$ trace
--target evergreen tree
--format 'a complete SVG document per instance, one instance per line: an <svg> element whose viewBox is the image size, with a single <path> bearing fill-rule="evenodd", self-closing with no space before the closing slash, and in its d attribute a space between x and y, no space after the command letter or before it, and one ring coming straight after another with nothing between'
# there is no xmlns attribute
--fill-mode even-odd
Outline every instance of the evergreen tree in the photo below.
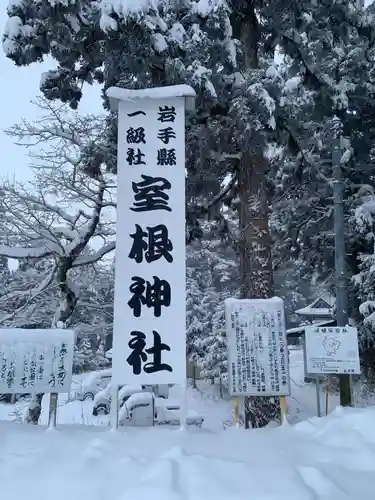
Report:
<svg viewBox="0 0 375 500"><path fill-rule="evenodd" d="M358 255L358 273L353 276L353 281L359 300L359 313L362 315L363 325L360 330L362 347L373 346L375 339L375 238L374 234L375 228L375 189L371 186L367 186L360 194L357 201L357 206L353 211L350 220L350 227L360 240L362 250Z"/></svg>
<svg viewBox="0 0 375 500"><path fill-rule="evenodd" d="M78 340L74 355L74 370L76 373L88 371L92 368L93 360L93 353L90 340L87 336L82 336Z"/></svg>
<svg viewBox="0 0 375 500"><path fill-rule="evenodd" d="M224 300L229 296L235 296L238 283L238 272L236 252L232 245L228 245L228 241L223 240L215 223L206 221L204 225L204 237L199 241L192 242L187 251L187 332L188 352L190 359L202 368L204 377L211 379L218 373L226 373L226 344L222 332L224 325ZM218 358L214 357L215 345L220 345L220 354L218 353Z"/></svg>
<svg viewBox="0 0 375 500"><path fill-rule="evenodd" d="M203 377L210 379L227 375L227 344L225 332L224 303L225 297L221 294L216 302L212 316L211 321L210 329L207 335L201 342L201 347L204 353L200 365Z"/></svg>
<svg viewBox="0 0 375 500"><path fill-rule="evenodd" d="M333 143L332 126L334 117L341 122L342 136L346 140L344 146L343 168L346 192L346 212L348 216L362 186L372 184L371 163L372 133L373 71L374 50L372 46L374 27L372 20L365 12L355 8L354 3L341 1L333 5L329 2L304 2L299 4L298 21L294 28L295 36L291 41L291 36L284 38L283 49L303 67L304 87L310 90L311 98L300 109L305 116L297 115L298 129L292 136L299 161L284 155L282 163L276 163L273 177L278 191L274 206L274 211L277 222L274 233L280 243L282 255L303 258L310 275L319 273L321 281L332 281L334 247L331 154ZM356 272L360 241L347 231L348 264L351 274ZM290 65L291 70L298 71L298 65ZM293 56L293 50L298 52L298 57Z"/></svg>
<svg viewBox="0 0 375 500"><path fill-rule="evenodd" d="M187 272L186 285L186 317L187 327L186 331L187 347L187 355L192 363L196 364L202 353L196 349L197 339L201 338L204 335L205 327L204 293L200 289L197 280L191 275L193 274L188 268Z"/></svg>

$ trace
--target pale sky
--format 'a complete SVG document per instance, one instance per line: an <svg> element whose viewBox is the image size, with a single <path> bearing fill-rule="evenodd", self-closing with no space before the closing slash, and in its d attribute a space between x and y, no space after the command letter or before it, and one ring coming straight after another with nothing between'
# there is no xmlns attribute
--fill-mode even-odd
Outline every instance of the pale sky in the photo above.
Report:
<svg viewBox="0 0 375 500"><path fill-rule="evenodd" d="M24 149L13 144L11 139L6 136L3 130L19 122L24 118L31 121L38 116L38 109L30 102L40 95L39 86L41 73L55 67L55 63L52 59L40 64L36 63L27 67L16 67L12 61L6 58L0 43L0 148L1 156L0 177L11 177L15 176L18 180L30 178L31 171L28 167L29 159ZM79 108L82 113L98 113L102 111L101 104L100 89L87 86L84 92L84 97ZM6 11L7 0L0 0L1 5L0 10L0 41L7 18Z"/></svg>

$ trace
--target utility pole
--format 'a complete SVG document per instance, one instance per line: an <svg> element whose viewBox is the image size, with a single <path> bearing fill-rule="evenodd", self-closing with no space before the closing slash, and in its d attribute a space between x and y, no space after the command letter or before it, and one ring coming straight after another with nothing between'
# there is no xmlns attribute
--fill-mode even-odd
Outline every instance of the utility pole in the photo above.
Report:
<svg viewBox="0 0 375 500"><path fill-rule="evenodd" d="M346 268L345 233L345 223L343 202L344 198L344 187L342 179L342 175L341 162L342 154L340 138L335 138L333 145L332 156L333 178L334 216L335 250L335 277L336 299L336 312L337 326L344 327L348 325L348 288ZM339 376L340 386L340 406L352 406L352 392L351 388L352 382L350 375L344 374Z"/></svg>

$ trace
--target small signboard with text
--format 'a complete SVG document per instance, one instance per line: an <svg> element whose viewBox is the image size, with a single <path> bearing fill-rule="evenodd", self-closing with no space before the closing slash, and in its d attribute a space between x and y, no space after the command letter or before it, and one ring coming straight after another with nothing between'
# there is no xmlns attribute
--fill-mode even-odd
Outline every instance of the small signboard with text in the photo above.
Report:
<svg viewBox="0 0 375 500"><path fill-rule="evenodd" d="M348 326L344 327L333 326L331 327L316 327L312 326L305 326L305 347L304 351L305 361L305 370L307 374L316 375L349 374L351 375L360 374L360 366L357 328Z"/></svg>
<svg viewBox="0 0 375 500"><path fill-rule="evenodd" d="M75 337L74 331L65 329L26 329L12 328L8 329L0 329L0 393L16 393L20 394L31 393L66 393L70 391L72 379L72 371Z"/></svg>
<svg viewBox="0 0 375 500"><path fill-rule="evenodd" d="M290 396L290 382L283 299L275 298L269 299L229 299L225 301L226 327L228 350L228 381L229 391L232 396Z"/></svg>

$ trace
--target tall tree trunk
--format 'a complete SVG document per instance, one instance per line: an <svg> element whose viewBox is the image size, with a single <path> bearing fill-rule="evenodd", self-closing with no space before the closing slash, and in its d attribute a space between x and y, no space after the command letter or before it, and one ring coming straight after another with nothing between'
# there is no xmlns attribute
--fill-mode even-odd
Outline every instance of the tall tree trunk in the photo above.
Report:
<svg viewBox="0 0 375 500"><path fill-rule="evenodd" d="M240 204L239 213L240 235L241 298L267 298L273 295L273 280L271 250L272 244L268 226L269 221L270 192L267 182L267 163L263 156L261 151L245 153L238 169L238 180ZM279 419L280 411L279 402L277 398L254 397L245 399L245 426L262 427L275 420Z"/></svg>
<svg viewBox="0 0 375 500"><path fill-rule="evenodd" d="M238 181L240 204L239 211L241 291L242 298L267 298L273 294L273 281L271 251L271 239L268 226L269 222L270 191L267 180L267 162L264 158L261 151L244 153L238 169Z"/></svg>
<svg viewBox="0 0 375 500"><path fill-rule="evenodd" d="M240 237L240 260L241 298L267 298L273 296L273 280L271 250L272 245L268 226L269 220L270 192L267 181L267 172L268 164L260 147L255 145L256 139L250 137L248 142L254 146L247 151L241 151L242 157L238 169L238 185L240 202L239 215ZM241 40L244 50L243 54L246 70L251 71L259 68L259 55L260 27L253 0L233 0L232 4L234 8L231 20L233 28L233 35ZM245 426L262 427L279 417L279 400L274 398L256 397L245 399Z"/></svg>
<svg viewBox="0 0 375 500"><path fill-rule="evenodd" d="M77 303L77 298L73 290L68 285L68 271L70 270L72 263L71 259L67 258L68 259L62 259L57 270L56 280L59 291L59 302L53 319L51 325L52 328L64 328L68 319L69 319L72 314ZM44 395L42 392L34 395L28 406L27 412L24 419L25 422L37 425L39 421L42 409L42 400ZM50 398L49 419L49 423L55 421L57 408L57 394L52 392Z"/></svg>
<svg viewBox="0 0 375 500"><path fill-rule="evenodd" d="M273 294L273 279L271 250L272 244L269 229L270 190L267 181L267 162L263 156L262 151L244 153L238 169L238 182L240 203L239 210L240 239L239 243L240 261L241 298L270 298ZM275 398L257 397L246 397L245 402L245 427L262 427L275 420L279 420L280 414L279 400Z"/></svg>

